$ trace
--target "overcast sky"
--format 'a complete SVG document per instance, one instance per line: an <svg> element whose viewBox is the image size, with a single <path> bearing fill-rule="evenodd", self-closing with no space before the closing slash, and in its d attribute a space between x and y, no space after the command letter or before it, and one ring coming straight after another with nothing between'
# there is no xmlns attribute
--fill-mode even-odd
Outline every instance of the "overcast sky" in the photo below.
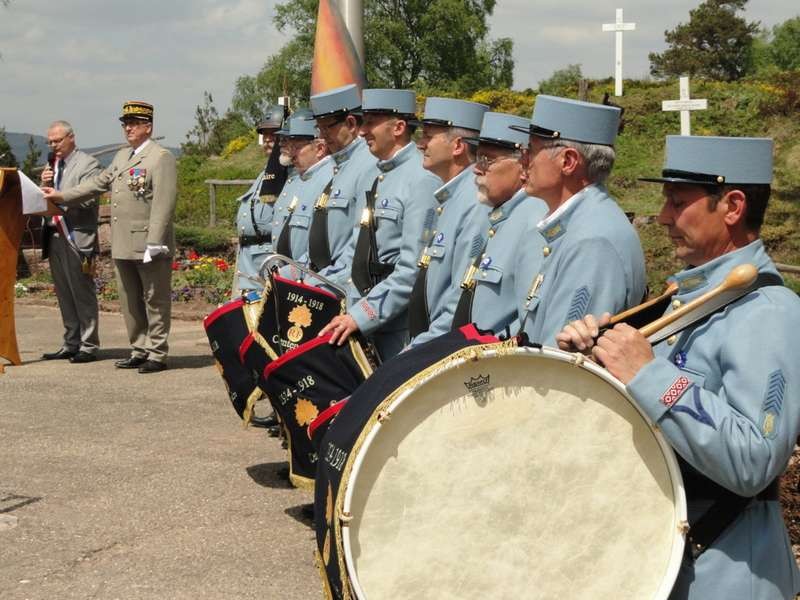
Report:
<svg viewBox="0 0 800 600"><path fill-rule="evenodd" d="M220 112L228 107L237 76L257 73L267 57L287 41L271 24L276 0L138 0L132 3L102 0L71 0L61 3L50 0L12 0L10 8L0 8L0 124L8 131L44 134L50 120L69 119L76 129L79 144L85 147L123 141L117 119L123 101L140 98L156 105L156 135L165 135L167 145L178 146L194 123L194 107L201 102L204 89L210 91ZM598 77L614 75L614 34L601 32L601 24L614 22L616 7L625 8L625 22L636 22L636 31L624 34L624 76L639 77L648 74L647 54L664 48L663 32L688 19L688 11L699 4L699 0L639 0L626 6L618 0L498 0L491 22L493 37L510 37L514 40L515 88L534 87L555 70L570 64L581 63L585 75ZM800 14L798 0L750 0L746 17L770 26Z"/></svg>

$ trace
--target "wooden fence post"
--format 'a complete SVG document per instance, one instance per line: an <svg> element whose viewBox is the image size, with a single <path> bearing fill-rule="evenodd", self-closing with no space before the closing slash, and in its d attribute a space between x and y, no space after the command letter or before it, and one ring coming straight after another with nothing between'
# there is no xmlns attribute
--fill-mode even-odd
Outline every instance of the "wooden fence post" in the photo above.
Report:
<svg viewBox="0 0 800 600"><path fill-rule="evenodd" d="M216 189L214 183L209 183L209 227L216 227Z"/></svg>

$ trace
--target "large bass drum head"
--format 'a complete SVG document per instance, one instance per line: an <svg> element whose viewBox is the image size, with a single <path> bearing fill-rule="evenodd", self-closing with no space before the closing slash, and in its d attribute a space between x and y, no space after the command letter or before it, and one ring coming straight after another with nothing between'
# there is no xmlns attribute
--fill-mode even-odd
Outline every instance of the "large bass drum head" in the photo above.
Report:
<svg viewBox="0 0 800 600"><path fill-rule="evenodd" d="M439 364L437 374L424 373L388 399L380 419L373 419L355 446L341 512L344 553L352 588L358 598L374 600L425 599L446 600L604 598L640 600L667 597L675 577L683 548L685 501L674 455L617 382L593 364L575 365L575 356L557 351L526 349L500 355L489 352L478 360L452 359Z"/></svg>

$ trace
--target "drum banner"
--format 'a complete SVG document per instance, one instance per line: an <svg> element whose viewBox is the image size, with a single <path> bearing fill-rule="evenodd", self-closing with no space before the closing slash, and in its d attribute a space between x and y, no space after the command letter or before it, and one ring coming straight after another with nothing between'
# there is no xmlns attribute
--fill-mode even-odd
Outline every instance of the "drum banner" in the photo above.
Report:
<svg viewBox="0 0 800 600"><path fill-rule="evenodd" d="M256 331L259 316L265 306L265 297L255 292L251 292L225 304L206 317L203 323L216 363L227 389L229 397L234 409L247 425L249 421L254 403L264 395L257 386L258 375L277 354ZM265 292L266 300L270 298L268 288Z"/></svg>
<svg viewBox="0 0 800 600"><path fill-rule="evenodd" d="M317 452L311 443L307 428L321 413L340 400L350 395L372 372L373 368L358 341L352 336L347 345L339 346L330 344L330 335L317 337L287 352L267 365L258 383L270 400L274 409L284 426L289 446L290 481L297 487L308 489L313 488L317 459Z"/></svg>
<svg viewBox="0 0 800 600"><path fill-rule="evenodd" d="M271 272L270 278L275 301L275 314L274 318L275 330L269 332L263 321L259 325L259 331L268 339L281 355L317 337L322 328L343 312L342 303L335 295L323 289L282 277L276 272Z"/></svg>
<svg viewBox="0 0 800 600"><path fill-rule="evenodd" d="M338 600L353 598L348 586L341 545L340 520L334 518L342 502L343 490L340 486L352 450L365 427L371 420L379 419L380 408L402 388L431 369L436 369L442 361L478 345L500 343L497 338L481 333L471 324L402 353L381 365L369 379L354 392L330 425L320 445L320 459L317 466L314 515L317 544L317 560L326 593L331 598Z"/></svg>

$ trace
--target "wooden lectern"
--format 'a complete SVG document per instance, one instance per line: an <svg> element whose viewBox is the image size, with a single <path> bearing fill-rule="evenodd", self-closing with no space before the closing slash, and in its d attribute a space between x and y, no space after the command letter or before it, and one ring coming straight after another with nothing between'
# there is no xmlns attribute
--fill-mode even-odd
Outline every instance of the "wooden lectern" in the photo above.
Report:
<svg viewBox="0 0 800 600"><path fill-rule="evenodd" d="M21 187L17 168L0 168L0 359L5 359L16 365L21 364L16 337L14 311L17 259L25 221L22 211ZM0 361L0 374L3 370L3 365Z"/></svg>

